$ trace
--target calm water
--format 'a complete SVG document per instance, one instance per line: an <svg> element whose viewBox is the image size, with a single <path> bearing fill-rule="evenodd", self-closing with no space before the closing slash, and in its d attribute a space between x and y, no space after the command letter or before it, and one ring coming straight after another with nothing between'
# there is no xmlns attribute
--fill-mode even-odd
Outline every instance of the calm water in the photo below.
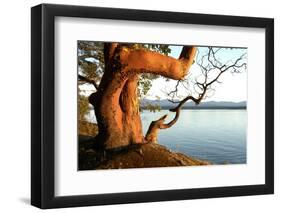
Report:
<svg viewBox="0 0 281 213"><path fill-rule="evenodd" d="M191 156L210 161L215 164L239 164L246 163L246 139L247 117L247 110L189 110L182 110L180 117L176 124L171 128L159 131L158 139L158 143L163 145L174 151L181 152ZM161 111L156 113L145 111L141 113L144 134L146 132L152 120L158 119L165 114L169 114L167 121L173 118L174 114L166 110Z"/></svg>
<svg viewBox="0 0 281 213"><path fill-rule="evenodd" d="M191 110L182 110L180 117L176 124L169 129L161 130L159 132L158 142L172 150L184 153L191 156L210 161L216 164L223 164L246 163L246 138L247 116L247 110ZM163 109L161 112L154 113L146 111L142 113L143 127L146 133L151 120L159 119L161 115L169 114L167 121L174 116L174 114Z"/></svg>

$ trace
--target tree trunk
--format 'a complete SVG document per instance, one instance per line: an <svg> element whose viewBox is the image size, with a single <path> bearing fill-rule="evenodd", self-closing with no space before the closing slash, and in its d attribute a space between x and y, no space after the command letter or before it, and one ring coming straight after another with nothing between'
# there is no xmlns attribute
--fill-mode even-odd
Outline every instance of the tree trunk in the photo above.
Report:
<svg viewBox="0 0 281 213"><path fill-rule="evenodd" d="M122 78L119 74L112 72L113 77L108 83L107 87L103 91L103 93L98 96L96 96L95 101L90 101L93 103L97 120L99 131L97 138L97 144L99 148L106 149L110 149L127 146L131 144L137 143L141 143L144 141L141 122L139 110L139 105L137 95L137 76L134 76L127 79Z"/></svg>
<svg viewBox="0 0 281 213"><path fill-rule="evenodd" d="M127 146L131 144L144 142L142 127L140 116L138 98L137 90L138 74L134 73L124 73L121 66L121 62L116 55L119 55L120 50L112 44L107 47L105 45L105 73L100 83L98 91L92 94L89 98L90 103L94 106L95 113L98 125L99 132L96 138L96 146L102 149L112 149Z"/></svg>
<svg viewBox="0 0 281 213"><path fill-rule="evenodd" d="M126 146L137 143L151 142L144 139L139 109L139 105L137 89L138 77L139 73L151 73L178 80L183 78L186 74L193 61L195 50L191 47L188 49L185 48L185 54L182 53L179 60L153 52L144 50L132 50L116 43L106 43L104 46L104 51L105 71L96 93L94 93L89 97L89 101L94 107L99 132L96 138L96 146L102 149L112 149Z"/></svg>

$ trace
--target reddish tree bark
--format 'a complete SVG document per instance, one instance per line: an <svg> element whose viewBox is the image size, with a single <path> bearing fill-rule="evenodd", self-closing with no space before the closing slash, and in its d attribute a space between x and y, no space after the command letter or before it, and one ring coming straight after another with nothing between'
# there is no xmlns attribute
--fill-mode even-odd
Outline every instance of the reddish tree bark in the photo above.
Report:
<svg viewBox="0 0 281 213"><path fill-rule="evenodd" d="M175 119L168 124L164 124L165 118L161 118L157 124L149 130L145 138L143 135L140 116L137 89L138 76L142 73L150 73L159 75L176 80L179 80L184 78L193 62L196 52L196 47L184 46L179 59L177 59L144 49L131 49L121 44L115 43L106 43L104 46L104 51L105 71L96 92L89 97L89 101L94 107L98 125L99 132L96 138L96 145L101 148L106 149L112 149L130 145L130 144L150 142L155 141L155 133L157 138L157 127L164 128L173 125L179 115L177 111Z"/></svg>
<svg viewBox="0 0 281 213"><path fill-rule="evenodd" d="M162 116L161 118L152 122L151 123L145 137L146 140L152 142L157 142L158 133L160 129L165 129L169 128L174 125L177 121L179 117L182 106L188 101L191 100L197 105L202 101L209 89L210 90L214 90L210 87L216 82L220 82L218 80L222 74L231 69L235 72L240 72L239 69L245 67L246 67L246 62L242 62L245 54L243 54L234 61L236 62L229 64L222 64L216 59L215 54L218 50L214 51L213 48L209 47L208 55L203 56L200 63L197 62L203 72L203 76L204 80L202 82L196 81L195 84L200 92L198 92L197 97L189 95L180 101L176 101L177 106L169 111L176 113L174 119L168 123L164 124L167 115ZM179 84L178 80L175 90L169 93L168 95L177 94ZM184 57L188 52L188 48L184 47L180 57ZM214 70L215 68L218 72L213 78L209 76L211 70ZM204 57L207 57L209 64L204 66L202 62Z"/></svg>

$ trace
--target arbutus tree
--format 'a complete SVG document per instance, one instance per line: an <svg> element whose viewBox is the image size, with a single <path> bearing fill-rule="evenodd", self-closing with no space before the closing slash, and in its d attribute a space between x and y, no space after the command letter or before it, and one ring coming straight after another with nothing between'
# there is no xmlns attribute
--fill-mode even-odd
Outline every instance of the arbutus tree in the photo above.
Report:
<svg viewBox="0 0 281 213"><path fill-rule="evenodd" d="M226 72L236 73L240 73L244 71L247 67L246 58L246 52L240 55L233 59L223 62L219 60L216 56L222 49L227 49L231 51L234 48L219 48L207 47L206 53L201 55L197 54L196 63L200 68L201 74L190 82L190 78L186 77L188 78L178 80L174 90L166 93L172 103L176 104L176 106L168 111L175 112L175 117L168 123L164 123L168 115L165 115L150 124L148 131L145 138L149 141L157 142L158 131L161 129L166 129L171 127L177 122L180 115L180 112L185 103L189 101L193 101L198 106L201 102L201 101L213 95L215 90L213 86L217 83L223 83L219 81L221 76ZM186 97L179 99L178 93L180 85L186 90Z"/></svg>
<svg viewBox="0 0 281 213"><path fill-rule="evenodd" d="M181 84L188 88L190 85L187 75L196 58L197 48L193 46L183 46L178 59L168 56L170 52L168 45L136 44L112 43L79 42L78 51L79 72L78 77L80 83L85 83L92 84L96 90L89 97L89 101L94 108L98 127L98 134L95 138L95 146L102 149L111 149L123 147L133 144L138 144L152 142L157 142L157 138L159 130L169 128L176 123L180 115L180 111L185 102L190 100L198 104L206 97L209 92L213 90L212 85L219 82L220 76L227 71L240 72L246 65L243 54L234 61L229 61L225 63L221 63L215 56L220 49L209 48L207 54L196 60L202 71L203 79L197 79L193 84L197 89L196 95L190 94L180 100L176 99L179 85ZM160 76L178 81L175 89L168 94L172 102L177 103L176 107L169 110L175 113L175 117L169 122L165 124L166 115L151 123L150 127L145 135L143 133L139 107L139 96L146 93L150 87L149 80Z"/></svg>

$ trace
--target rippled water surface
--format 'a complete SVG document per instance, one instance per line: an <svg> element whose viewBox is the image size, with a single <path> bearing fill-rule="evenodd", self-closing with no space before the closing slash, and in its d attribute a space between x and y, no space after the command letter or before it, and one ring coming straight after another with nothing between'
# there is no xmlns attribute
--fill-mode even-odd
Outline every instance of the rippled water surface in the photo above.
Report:
<svg viewBox="0 0 281 213"><path fill-rule="evenodd" d="M179 119L175 125L168 129L162 130L159 131L158 143L164 145L173 151L181 152L194 157L209 161L215 164L242 164L246 163L246 144L247 122L247 110L195 110L187 109L181 111ZM165 114L169 114L167 121L173 118L174 113L170 112L167 110L161 110L160 112L152 113L154 112L145 111L141 113L144 134L146 132L152 120L158 119ZM93 122L95 122L94 115L94 111L92 110L89 117L91 117Z"/></svg>
<svg viewBox="0 0 281 213"><path fill-rule="evenodd" d="M241 164L246 163L246 146L247 114L246 110L188 110L182 110L180 117L176 124L172 127L168 129L160 130L158 140L159 144L163 144L171 150L181 152L191 156L210 161L216 164ZM169 117L167 121L172 118L174 114L165 110L161 110L163 111L155 113L146 111L142 113L143 130L146 131L151 121L160 118L160 116L168 113Z"/></svg>

